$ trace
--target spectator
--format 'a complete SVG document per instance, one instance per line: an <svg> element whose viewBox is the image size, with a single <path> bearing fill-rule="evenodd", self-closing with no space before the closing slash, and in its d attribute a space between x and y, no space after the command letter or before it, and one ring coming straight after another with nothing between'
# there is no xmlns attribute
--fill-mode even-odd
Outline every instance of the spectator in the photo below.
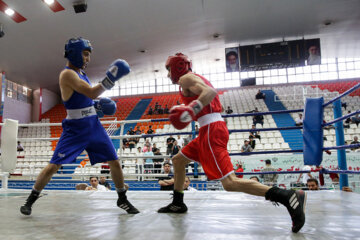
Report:
<svg viewBox="0 0 360 240"><path fill-rule="evenodd" d="M147 134L153 134L154 132L153 128L152 130L152 125L149 125L149 130L148 128ZM153 137L151 137L151 142L153 139Z"/></svg>
<svg viewBox="0 0 360 240"><path fill-rule="evenodd" d="M154 159L156 158L153 159L154 165L154 173L160 173L161 171L162 162L165 160L162 158L159 159L159 158ZM159 148L156 148L156 151L154 152L154 156L157 156L162 155Z"/></svg>
<svg viewBox="0 0 360 240"><path fill-rule="evenodd" d="M351 120L353 124L354 122L358 127L359 122L360 124L360 119L359 114L356 114L355 117L354 116Z"/></svg>
<svg viewBox="0 0 360 240"><path fill-rule="evenodd" d="M310 178L314 178L311 174L310 172L308 173L304 173L304 174L302 173L300 174L297 180L297 183L299 183L302 176L302 186L306 186L307 182L308 179ZM305 171L309 171L311 170L311 167L307 165L305 165L302 170Z"/></svg>
<svg viewBox="0 0 360 240"><path fill-rule="evenodd" d="M345 129L346 128L350 128L350 125L352 122L350 117L348 117L345 121L343 125ZM348 114L352 113L350 112L352 111L348 111Z"/></svg>
<svg viewBox="0 0 360 240"><path fill-rule="evenodd" d="M234 113L233 112L233 111L229 105L227 109L225 112L228 114Z"/></svg>
<svg viewBox="0 0 360 240"><path fill-rule="evenodd" d="M184 141L181 137L181 135L177 135L177 139L176 140L178 144L178 145L181 149L184 145Z"/></svg>
<svg viewBox="0 0 360 240"><path fill-rule="evenodd" d="M198 190L190 186L190 184L191 182L189 177L187 175L185 178L184 187L184 189L185 191L194 192Z"/></svg>
<svg viewBox="0 0 360 240"><path fill-rule="evenodd" d="M169 110L167 105L165 105L164 112L164 114L169 114Z"/></svg>
<svg viewBox="0 0 360 240"><path fill-rule="evenodd" d="M154 114L158 114L158 110L159 106L157 101L154 108Z"/></svg>
<svg viewBox="0 0 360 240"><path fill-rule="evenodd" d="M140 128L140 126L137 126L137 128L135 132L135 135L142 135L143 132L142 131ZM136 142L136 144L139 142L140 138L139 137L134 139Z"/></svg>
<svg viewBox="0 0 360 240"><path fill-rule="evenodd" d="M179 103L178 99L176 105L180 105L180 101Z"/></svg>
<svg viewBox="0 0 360 240"><path fill-rule="evenodd" d="M158 148L156 147L156 143L153 143L152 152L155 153L156 152Z"/></svg>
<svg viewBox="0 0 360 240"><path fill-rule="evenodd" d="M250 177L250 180L254 180L255 181L260 182L259 178L257 176L254 176Z"/></svg>
<svg viewBox="0 0 360 240"><path fill-rule="evenodd" d="M130 135L135 135L135 133L132 127L130 127L129 134Z"/></svg>
<svg viewBox="0 0 360 240"><path fill-rule="evenodd" d="M257 115L253 116L253 124L256 126L257 123L260 123L263 127L264 122L264 118L263 115ZM254 111L253 111L254 113L259 112L257 108L256 107Z"/></svg>
<svg viewBox="0 0 360 240"><path fill-rule="evenodd" d="M158 114L163 114L164 112L163 108L162 108L160 104L158 107Z"/></svg>
<svg viewBox="0 0 360 240"><path fill-rule="evenodd" d="M318 180L314 178L309 178L307 181L307 186L308 190L320 190Z"/></svg>
<svg viewBox="0 0 360 240"><path fill-rule="evenodd" d="M177 141L175 140L173 144L172 149L171 156L174 156L180 151L181 147L179 146Z"/></svg>
<svg viewBox="0 0 360 240"><path fill-rule="evenodd" d="M354 136L354 141L353 141L349 144L359 144L360 142L358 141L358 137L356 136ZM360 147L356 147L358 148L352 148L351 150L355 151L355 150L360 148Z"/></svg>
<svg viewBox="0 0 360 240"><path fill-rule="evenodd" d="M24 149L20 142L21 141L17 141L17 150L18 152L23 151L24 151Z"/></svg>
<svg viewBox="0 0 360 240"><path fill-rule="evenodd" d="M145 143L143 148L143 152L145 152L152 151L151 144L149 140L147 139Z"/></svg>
<svg viewBox="0 0 360 240"><path fill-rule="evenodd" d="M145 170L145 173L149 173L153 172L150 170L153 169L153 159L151 158L149 157L153 156L154 156L154 154L151 150L151 148L147 148L146 151L145 153L144 151L144 156L148 156L149 158L147 158L146 157L144 166Z"/></svg>
<svg viewBox="0 0 360 240"><path fill-rule="evenodd" d="M243 167L241 163L237 164L237 170L236 168L235 173L240 173L244 172L244 171ZM236 175L237 178L243 178L243 175Z"/></svg>
<svg viewBox="0 0 360 240"><path fill-rule="evenodd" d="M139 147L137 147L136 155L138 156L142 155L142 149L139 145Z"/></svg>
<svg viewBox="0 0 360 240"><path fill-rule="evenodd" d="M346 111L347 105L347 103L346 102L342 102L341 105Z"/></svg>
<svg viewBox="0 0 360 240"><path fill-rule="evenodd" d="M167 138L166 142L167 146L166 155L170 155L172 152L172 150L173 144L176 139L171 136L173 135L171 135Z"/></svg>
<svg viewBox="0 0 360 240"><path fill-rule="evenodd" d="M137 126L137 128L135 132L135 135L141 135L142 133L141 128L140 130L140 126Z"/></svg>
<svg viewBox="0 0 360 240"><path fill-rule="evenodd" d="M173 190L174 186L174 178L172 177L166 176L168 177L160 177L158 182L160 186L160 190ZM171 168L171 164L169 162L165 162L163 165L163 169L162 174L172 174Z"/></svg>
<svg viewBox="0 0 360 240"><path fill-rule="evenodd" d="M260 177L261 178L263 179L264 185L271 186L273 186L277 184L278 174L261 174ZM269 159L265 160L265 168L262 169L262 172L274 172L278 170L271 166L271 161L272 160Z"/></svg>
<svg viewBox="0 0 360 240"><path fill-rule="evenodd" d="M187 136L189 137L184 138L184 146L186 146L192 139L192 135L191 134Z"/></svg>
<svg viewBox="0 0 360 240"><path fill-rule="evenodd" d="M253 138L259 138L257 139L261 140L261 136L260 136L258 131L255 131L255 126L253 123L252 128L253 131L250 131L249 139L252 135Z"/></svg>
<svg viewBox="0 0 360 240"><path fill-rule="evenodd" d="M265 99L265 93L262 93L261 90L258 90L258 92L255 97L257 99Z"/></svg>
<svg viewBox="0 0 360 240"><path fill-rule="evenodd" d="M307 186L308 190L315 190L313 191L321 190L319 186L318 180L313 178L311 178L307 180ZM342 191L349 192L353 192L351 188L347 186L343 186Z"/></svg>
<svg viewBox="0 0 360 240"><path fill-rule="evenodd" d="M249 144L249 142L250 141L246 140L245 139L244 144L241 148L241 152L252 152L253 150Z"/></svg>
<svg viewBox="0 0 360 240"><path fill-rule="evenodd" d="M300 114L299 113L298 118L295 119L295 123L296 121L295 125L298 126L302 126L303 124L303 116L304 115Z"/></svg>
<svg viewBox="0 0 360 240"><path fill-rule="evenodd" d="M153 114L153 110L151 106L150 106L148 111L148 115L152 115Z"/></svg>
<svg viewBox="0 0 360 240"><path fill-rule="evenodd" d="M134 147L135 149L136 143L136 138L130 138L128 144L129 149L130 147L130 152Z"/></svg>
<svg viewBox="0 0 360 240"><path fill-rule="evenodd" d="M89 186L84 190L89 191L107 191L107 189L103 186L99 184L98 177L91 176L90 179L90 185L92 186Z"/></svg>
<svg viewBox="0 0 360 240"><path fill-rule="evenodd" d="M249 139L249 144L254 151L256 144L256 142L252 136L250 136Z"/></svg>
<svg viewBox="0 0 360 240"><path fill-rule="evenodd" d="M109 190L111 190L111 185L106 181L106 177L104 176L100 176L100 179L99 184L104 186L105 187Z"/></svg>
<svg viewBox="0 0 360 240"><path fill-rule="evenodd" d="M197 132L198 134L199 130L198 125L195 125L195 132Z"/></svg>

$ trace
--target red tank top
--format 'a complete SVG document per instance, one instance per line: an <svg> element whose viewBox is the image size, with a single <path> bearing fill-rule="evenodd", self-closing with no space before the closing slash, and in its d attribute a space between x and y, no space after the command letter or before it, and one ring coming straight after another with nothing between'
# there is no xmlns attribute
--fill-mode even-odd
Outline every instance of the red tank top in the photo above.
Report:
<svg viewBox="0 0 360 240"><path fill-rule="evenodd" d="M217 113L221 113L222 109L222 106L218 95L216 95L216 96L211 102L211 103L204 107L201 112L196 115L196 120L201 117L207 114L219 112ZM190 97L185 97L182 92L180 87L179 89L181 98L183 103L186 105L187 105L198 98L199 97L198 95ZM200 75L193 73L195 75L201 78L204 82L204 83L212 88L214 88L210 82L207 79Z"/></svg>

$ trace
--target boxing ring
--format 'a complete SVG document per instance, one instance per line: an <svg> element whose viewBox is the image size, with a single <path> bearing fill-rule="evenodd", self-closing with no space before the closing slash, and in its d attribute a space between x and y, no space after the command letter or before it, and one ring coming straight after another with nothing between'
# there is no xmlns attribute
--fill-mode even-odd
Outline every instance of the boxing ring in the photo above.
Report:
<svg viewBox="0 0 360 240"><path fill-rule="evenodd" d="M300 232L296 234L291 233L291 222L285 208L274 206L263 198L244 194L219 191L185 192L185 201L189 209L187 214L157 214L157 209L169 203L171 197L167 191L133 191L129 190L128 197L141 213L136 215L128 215L116 206L117 195L114 191L104 192L60 191L43 190L43 195L34 206L32 216L24 217L19 212L19 208L25 200L29 192L28 190L6 189L8 173L15 167L14 162L6 161L4 170L4 160L2 164L2 189L0 189L0 215L3 216L0 221L0 235L13 239L128 239L160 238L165 239L285 239L357 239L360 235L360 229L357 225L360 220L360 212L358 205L360 198L359 194L333 190L312 191L308 193L306 212L306 223ZM340 173L340 189L348 184L347 174L359 174L359 171L347 170L345 149L360 147L360 144L344 145L344 132L342 121L360 112L360 110L342 116L340 98L359 88L358 84L325 104L321 98L307 100L304 109L224 115L224 118L299 112L305 112L304 127L294 127L229 130L229 134L239 132L285 130L303 129L304 149L239 153L230 153L230 156L242 156L264 154L295 153L303 153L305 164L321 166L323 151L337 150L339 170L321 168L316 171L320 174ZM335 123L337 146L324 148L322 128ZM122 133L126 123L168 121L168 119L143 119L126 121L102 122L106 124L114 123L120 125ZM174 135L195 135L194 131L156 134L130 135L134 138L141 138ZM322 119L323 109L333 103L335 120L326 123ZM306 173L310 171L283 171L279 172L262 172L261 174L292 174ZM42 124L18 124L18 126L60 126L60 123L44 123ZM42 140L47 141L56 140L59 138L23 138L19 141ZM9 146L18 140L16 131L11 130L15 134L7 140ZM120 150L120 159L135 158L150 158L147 156L124 156ZM142 173L124 174L126 176L150 176ZM14 161L14 156L4 151L2 157L7 156ZM128 136L110 136L121 141ZM246 172L237 175L255 175L260 173ZM186 175L205 175L201 172L193 172ZM83 173L79 176L87 177L94 174ZM163 155L153 158L163 158L168 157ZM164 176L162 173L153 176Z"/></svg>

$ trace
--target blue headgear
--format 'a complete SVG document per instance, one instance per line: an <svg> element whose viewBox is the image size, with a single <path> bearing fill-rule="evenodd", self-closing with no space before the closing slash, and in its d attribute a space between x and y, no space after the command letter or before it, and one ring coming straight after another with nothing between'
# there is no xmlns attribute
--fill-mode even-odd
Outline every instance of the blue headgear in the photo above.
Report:
<svg viewBox="0 0 360 240"><path fill-rule="evenodd" d="M82 54L83 50L87 50L91 52L92 51L92 47L90 41L80 37L78 38L73 38L69 39L67 43L65 45L65 52L64 57L68 59L72 65L73 65L78 68L82 68L84 64Z"/></svg>

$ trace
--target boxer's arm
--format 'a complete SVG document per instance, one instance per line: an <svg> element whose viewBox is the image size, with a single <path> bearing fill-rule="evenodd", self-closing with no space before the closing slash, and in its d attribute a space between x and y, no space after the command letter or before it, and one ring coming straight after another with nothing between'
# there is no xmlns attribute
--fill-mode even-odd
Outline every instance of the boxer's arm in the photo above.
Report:
<svg viewBox="0 0 360 240"><path fill-rule="evenodd" d="M211 103L211 101L215 98L217 94L216 90L209 86L205 84L201 78L195 75L191 74L186 74L180 78L179 83L182 88L183 89L192 93L199 96L197 100L201 102L203 106L205 106Z"/></svg>
<svg viewBox="0 0 360 240"><path fill-rule="evenodd" d="M79 78L79 76L72 70L66 70L62 71L59 78L59 82L61 89L62 92L76 91L92 99L94 99L101 95L105 90L104 89L100 84L95 85L97 86L92 87L87 83ZM62 99L65 100L67 99Z"/></svg>

